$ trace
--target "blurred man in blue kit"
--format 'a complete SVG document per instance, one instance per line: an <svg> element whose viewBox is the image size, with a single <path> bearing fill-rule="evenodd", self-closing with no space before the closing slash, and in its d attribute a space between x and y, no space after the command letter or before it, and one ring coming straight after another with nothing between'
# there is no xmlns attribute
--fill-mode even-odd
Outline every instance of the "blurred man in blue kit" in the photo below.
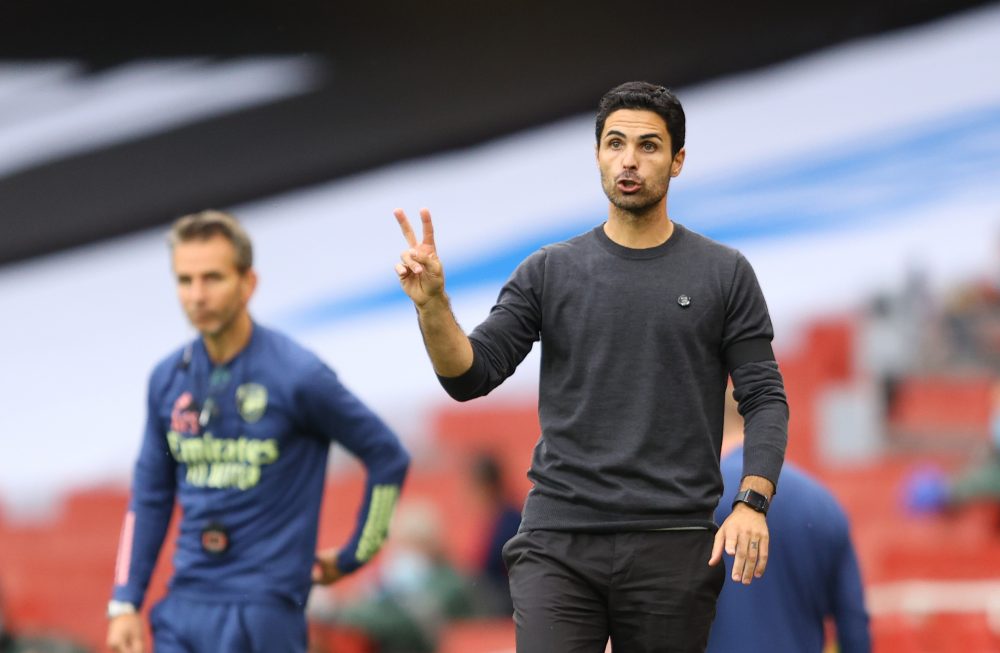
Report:
<svg viewBox="0 0 1000 653"><path fill-rule="evenodd" d="M304 609L312 582L328 584L366 563L381 548L410 459L389 428L341 384L334 372L317 357L282 334L253 322L247 307L257 284L250 239L236 219L219 211L205 211L178 219L170 234L174 276L181 306L200 336L156 365L149 382L146 428L133 478L132 495L119 542L107 644L116 653L145 653L146 649L139 611L176 502L183 508L169 593L149 614L156 653L304 653L308 647ZM318 522L329 449L335 441L359 459L368 472L365 494L353 536L340 549L315 552Z"/></svg>
<svg viewBox="0 0 1000 653"><path fill-rule="evenodd" d="M820 653L825 650L825 619L830 618L835 623L838 653L871 653L871 639L861 576L845 513L831 493L793 464L786 462L782 474L782 496L774 502L768 515L774 561L768 566L768 575L749 587L726 585L720 595L716 617L710 633L708 653L728 653L733 650L748 653ZM731 398L727 405L721 465L726 489L739 485L742 466L743 422ZM716 510L716 519L722 522L732 509L722 502Z"/></svg>

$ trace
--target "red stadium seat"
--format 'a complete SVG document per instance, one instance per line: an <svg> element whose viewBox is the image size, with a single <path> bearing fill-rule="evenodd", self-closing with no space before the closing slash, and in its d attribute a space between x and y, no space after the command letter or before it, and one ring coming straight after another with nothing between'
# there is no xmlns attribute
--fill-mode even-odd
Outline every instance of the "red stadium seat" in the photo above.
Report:
<svg viewBox="0 0 1000 653"><path fill-rule="evenodd" d="M438 653L513 653L515 644L514 624L511 618L474 620L453 623L445 628L438 649Z"/></svg>

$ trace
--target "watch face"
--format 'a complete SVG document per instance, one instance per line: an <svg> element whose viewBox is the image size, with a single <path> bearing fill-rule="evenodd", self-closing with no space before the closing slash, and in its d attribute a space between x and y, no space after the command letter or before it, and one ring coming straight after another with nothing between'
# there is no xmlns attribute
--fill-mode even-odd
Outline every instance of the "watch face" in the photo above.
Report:
<svg viewBox="0 0 1000 653"><path fill-rule="evenodd" d="M750 497L754 502L755 507L759 510L763 512L767 510L768 504L767 498L762 495L755 492L750 493Z"/></svg>
<svg viewBox="0 0 1000 653"><path fill-rule="evenodd" d="M766 514L769 506L769 503L766 497L762 494L752 490L744 490L737 495L736 501L745 503L756 511Z"/></svg>

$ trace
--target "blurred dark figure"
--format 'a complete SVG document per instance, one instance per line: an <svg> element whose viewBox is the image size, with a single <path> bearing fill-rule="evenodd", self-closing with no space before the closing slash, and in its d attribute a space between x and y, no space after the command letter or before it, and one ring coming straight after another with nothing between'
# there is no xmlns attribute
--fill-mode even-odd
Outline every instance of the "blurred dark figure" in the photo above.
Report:
<svg viewBox="0 0 1000 653"><path fill-rule="evenodd" d="M904 324L898 311L894 309L893 298L883 294L875 297L870 303L862 325L860 344L861 363L872 377L878 388L880 405L886 415L893 405L898 384L901 378L912 369L912 344L902 333Z"/></svg>
<svg viewBox="0 0 1000 653"><path fill-rule="evenodd" d="M858 333L856 366L877 386L879 404L883 417L888 419L893 406L899 382L906 377L929 365L934 357L943 357L940 346L933 347L931 325L935 319L935 303L932 299L926 276L920 268L909 269L902 289L879 293L869 301L862 316Z"/></svg>
<svg viewBox="0 0 1000 653"><path fill-rule="evenodd" d="M521 522L521 510L509 500L501 466L494 456L482 453L474 459L471 469L471 479L476 499L481 502L489 516L488 526L482 547L481 561L476 586L477 612L483 616L511 616L513 609L506 566L502 557L502 550L507 541L516 534Z"/></svg>
<svg viewBox="0 0 1000 653"><path fill-rule="evenodd" d="M996 373L1000 371L1000 358L997 347L1000 342L1000 296L996 289L986 284L971 284L953 291L945 307L944 322L950 350L949 366L959 369L980 370Z"/></svg>
<svg viewBox="0 0 1000 653"><path fill-rule="evenodd" d="M990 450L980 462L955 478L949 489L948 500L951 505L958 506L976 501L985 500L1000 505L1000 380L993 384L992 399L992 406L989 426L990 432Z"/></svg>
<svg viewBox="0 0 1000 653"><path fill-rule="evenodd" d="M780 484L767 516L771 536L770 551L774 554L766 575L749 586L727 583L723 587L709 638L707 653L822 653L825 643L825 619L832 618L835 623L839 653L869 653L871 649L868 615L865 608L861 577L845 513L833 496L815 480L786 460L781 476ZM721 465L726 491L738 486L742 475L743 422L730 395L727 402ZM716 511L716 520L721 523L731 512L730 505L720 504ZM733 563L726 558L727 568Z"/></svg>
<svg viewBox="0 0 1000 653"><path fill-rule="evenodd" d="M379 561L379 582L367 597L339 605L335 598L326 605L310 605L310 616L319 622L346 627L362 632L374 643L379 653L432 653L436 650L441 631L452 620L468 617L473 615L472 599L467 581L449 561L444 548L439 512L430 504L410 503L400 506L392 524L390 540Z"/></svg>
<svg viewBox="0 0 1000 653"><path fill-rule="evenodd" d="M953 368L983 371L1000 375L1000 239L997 239L997 248L991 268L982 276L952 289L948 294L944 309L943 324L950 353L948 364Z"/></svg>

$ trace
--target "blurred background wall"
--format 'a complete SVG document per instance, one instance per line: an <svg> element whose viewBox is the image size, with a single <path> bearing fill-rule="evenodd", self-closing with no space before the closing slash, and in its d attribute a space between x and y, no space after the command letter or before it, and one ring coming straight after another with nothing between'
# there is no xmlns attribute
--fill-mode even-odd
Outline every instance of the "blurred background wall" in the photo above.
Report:
<svg viewBox="0 0 1000 653"><path fill-rule="evenodd" d="M602 221L606 211L594 160L593 112L602 92L628 78L666 83L678 92L688 114L687 163L670 196L673 219L745 252L758 273L772 312L793 415L789 457L826 480L851 513L881 650L940 650L929 632L969 632L963 651L1000 633L1000 524L993 503L943 515L931 512L949 479L992 455L993 384L1000 362L1000 4L966 1L790 3L708 7L691 3L464 3L436 0L419 4L299 2L152 8L126 3L64 7L17 1L0 6L0 469L0 575L9 621L24 629L60 631L93 645L100 641L117 531L142 422L146 376L154 362L192 336L174 300L164 236L173 217L207 207L227 208L243 219L254 238L262 283L251 309L258 320L285 330L323 355L354 391L381 413L416 453L413 496L430 496L460 516L465 456L489 449L501 457L520 498L536 430L537 349L505 385L481 402L456 407L436 384L412 314L391 270L403 243L390 211L430 207L458 318L469 330L484 317L503 281L521 259L540 245L583 232ZM332 545L347 526L357 470L345 456L334 456L323 535ZM453 553L461 565L473 557L475 520L448 519ZM82 589L66 593L67 577Z"/></svg>

